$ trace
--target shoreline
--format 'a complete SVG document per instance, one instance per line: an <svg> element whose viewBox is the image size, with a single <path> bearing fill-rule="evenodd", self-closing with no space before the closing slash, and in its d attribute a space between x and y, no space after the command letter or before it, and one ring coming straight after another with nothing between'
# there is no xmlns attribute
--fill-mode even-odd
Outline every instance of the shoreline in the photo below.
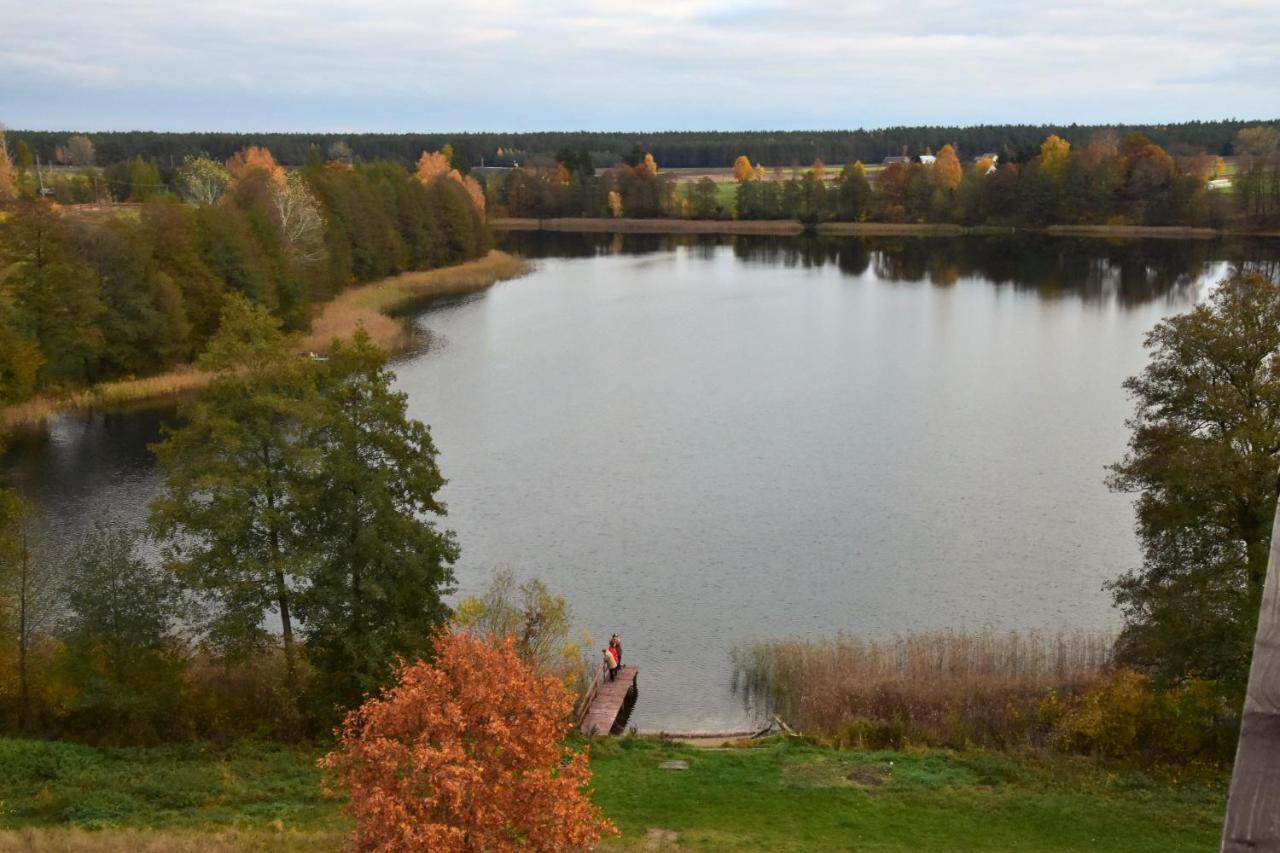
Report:
<svg viewBox="0 0 1280 853"><path fill-rule="evenodd" d="M433 299L481 291L501 281L518 277L526 272L529 264L516 256L493 249L483 257L457 265L422 271L412 271L344 290L317 310L310 331L298 339L297 353L329 351L334 340L349 337L362 322L375 343L393 353L403 350L413 338L398 315ZM61 412L158 400L179 396L204 387L211 377L191 365L184 365L153 376L109 381L59 395L40 396L0 408L0 425L12 428L35 426Z"/></svg>
<svg viewBox="0 0 1280 853"><path fill-rule="evenodd" d="M827 222L808 227L795 220L744 220L616 219L567 217L563 218L495 218L488 221L494 231L542 231L546 232L674 235L689 234L716 235L765 235L798 236L807 232L823 236L987 236L1031 233L1062 237L1083 237L1109 239L1147 238L1162 239L1210 239L1222 237L1280 238L1280 232L1221 229L1185 226L1090 225L1053 225L1040 228L1022 228L1011 226L969 226L945 223Z"/></svg>

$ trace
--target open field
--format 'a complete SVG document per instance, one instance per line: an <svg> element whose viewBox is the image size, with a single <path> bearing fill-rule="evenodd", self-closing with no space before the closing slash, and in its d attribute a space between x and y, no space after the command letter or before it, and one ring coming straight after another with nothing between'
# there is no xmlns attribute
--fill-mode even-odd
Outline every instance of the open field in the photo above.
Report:
<svg viewBox="0 0 1280 853"><path fill-rule="evenodd" d="M405 324L393 316L425 300L481 290L499 281L515 277L525 272L525 262L504 252L492 251L485 257L455 266L426 271L410 272L347 290L322 307L313 321L311 332L300 341L299 352L328 350L334 338L347 338L362 322L378 345L394 350L406 342ZM155 376L112 381L61 394L42 396L0 409L0 422L13 426L39 423L59 411L117 405L181 395L204 386L210 377L190 366L184 366Z"/></svg>
<svg viewBox="0 0 1280 853"><path fill-rule="evenodd" d="M623 833L603 849L733 850L1009 850L1172 851L1213 849L1217 840L1225 797L1225 775L1165 779L1056 758L1014 757L984 752L841 752L810 746L799 739L773 740L745 748L701 749L644 737L593 741L594 797ZM205 745L106 750L56 743L0 739L0 850L340 850L348 827L339 800L325 797L314 762L323 750L248 743L222 748ZM665 770L658 766L668 760L688 761L688 770Z"/></svg>

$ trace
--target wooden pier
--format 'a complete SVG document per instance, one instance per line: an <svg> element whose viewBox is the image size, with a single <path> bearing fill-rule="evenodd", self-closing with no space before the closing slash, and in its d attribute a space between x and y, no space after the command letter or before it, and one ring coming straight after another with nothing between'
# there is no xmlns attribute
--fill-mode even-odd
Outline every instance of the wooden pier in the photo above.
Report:
<svg viewBox="0 0 1280 853"><path fill-rule="evenodd" d="M638 690L637 684L638 668L631 666L621 666L615 679L609 680L607 669L602 666L596 672L592 681L577 707L577 722L582 733L606 735L612 734L623 726Z"/></svg>

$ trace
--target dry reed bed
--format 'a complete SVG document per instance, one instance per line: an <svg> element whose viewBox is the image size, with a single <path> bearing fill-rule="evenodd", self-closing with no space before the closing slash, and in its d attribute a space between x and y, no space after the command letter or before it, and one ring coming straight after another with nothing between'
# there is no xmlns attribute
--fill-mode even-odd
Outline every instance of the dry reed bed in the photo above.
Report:
<svg viewBox="0 0 1280 853"><path fill-rule="evenodd" d="M313 321L312 330L298 343L299 352L328 350L335 339L348 338L362 322L376 343L393 351L403 347L410 339L404 322L390 315L406 310L426 300L482 290L500 281L524 274L526 266L523 260L503 252L491 251L485 257L459 265L427 271L406 273L345 291L325 305ZM181 395L207 385L209 376L188 365L150 377L112 381L58 395L41 396L0 409L0 424L18 426L38 424L61 411L120 405Z"/></svg>
<svg viewBox="0 0 1280 853"><path fill-rule="evenodd" d="M328 349L336 338L347 338L362 323L375 342L391 351L401 348L410 340L404 323L394 316L428 300L480 291L500 281L518 277L527 270L527 264L519 258L495 249L482 258L456 266L426 271L409 272L345 291L326 304L313 321L311 331L299 344L302 351L320 351Z"/></svg>
<svg viewBox="0 0 1280 853"><path fill-rule="evenodd" d="M830 640L787 640L741 645L734 653L736 687L801 730L824 734L845 745L867 748L896 747L906 743L961 747L971 744L1001 747L1044 743L1049 733L1040 721L1042 704L1050 695L1075 696L1096 682L1110 663L1112 636L1092 633L1022 634L986 631L975 633L942 632L911 635L880 641L839 636Z"/></svg>

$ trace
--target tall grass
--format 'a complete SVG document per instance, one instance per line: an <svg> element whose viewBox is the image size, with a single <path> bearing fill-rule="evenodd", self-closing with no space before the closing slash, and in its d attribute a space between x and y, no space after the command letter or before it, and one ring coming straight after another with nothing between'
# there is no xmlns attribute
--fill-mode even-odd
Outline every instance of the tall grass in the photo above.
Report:
<svg viewBox="0 0 1280 853"><path fill-rule="evenodd" d="M1097 682L1109 664L1112 636L1092 633L1022 634L985 631L976 633L941 632L910 635L881 641L838 636L827 640L785 640L745 644L734 650L735 688L799 729L825 734L842 745L861 748L899 747L906 743L959 747L974 745L1001 747L1044 743L1051 734L1039 710L1049 696L1077 696Z"/></svg>
<svg viewBox="0 0 1280 853"><path fill-rule="evenodd" d="M409 272L345 291L326 304L313 321L311 331L300 344L302 350L322 351L329 348L335 338L348 338L361 323L376 344L390 350L402 349L410 339L406 325L394 316L409 310L427 300L479 291L499 281L517 277L526 271L525 261L495 249L482 258L455 266L425 271Z"/></svg>

